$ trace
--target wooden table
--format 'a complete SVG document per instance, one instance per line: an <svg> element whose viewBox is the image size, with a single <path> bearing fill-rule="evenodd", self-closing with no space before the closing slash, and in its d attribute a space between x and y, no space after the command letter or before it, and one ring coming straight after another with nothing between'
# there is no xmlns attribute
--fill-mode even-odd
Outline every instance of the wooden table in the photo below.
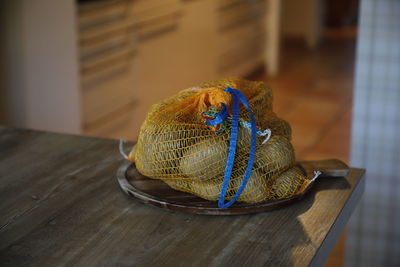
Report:
<svg viewBox="0 0 400 267"><path fill-rule="evenodd" d="M118 168L123 161L118 152L118 141L104 139L0 127L0 265L13 266L208 266L258 266L319 265L324 262L349 218L364 189L364 170L352 168L347 178L322 178L303 200L286 208L254 215L230 216L214 216L194 215L169 211L143 204L127 196L120 190L115 175Z"/></svg>

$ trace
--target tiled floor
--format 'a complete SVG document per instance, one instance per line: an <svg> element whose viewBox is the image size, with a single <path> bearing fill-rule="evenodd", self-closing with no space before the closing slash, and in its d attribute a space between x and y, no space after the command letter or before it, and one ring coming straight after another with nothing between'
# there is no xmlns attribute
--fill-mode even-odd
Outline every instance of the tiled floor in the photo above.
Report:
<svg viewBox="0 0 400 267"><path fill-rule="evenodd" d="M297 158L302 159L317 159L329 157L348 161L352 93L355 44L355 30L337 30L328 32L325 39L317 49L309 50L301 41L289 40L283 42L281 73L275 77L268 77L264 75L257 75L251 78L264 80L274 89L274 111L281 117L291 123L293 132L293 143L295 147Z"/></svg>
<svg viewBox="0 0 400 267"><path fill-rule="evenodd" d="M327 32L324 40L316 50L309 50L301 41L289 40L283 42L281 73L275 77L268 77L264 75L254 75L251 79L264 80L274 89L274 111L281 117L289 122L292 127L293 144L295 148L297 159L313 160L331 158L337 158L347 163L349 159L350 130L355 49L355 29L345 29L343 30L331 30ZM343 266L345 234L342 235L325 266Z"/></svg>

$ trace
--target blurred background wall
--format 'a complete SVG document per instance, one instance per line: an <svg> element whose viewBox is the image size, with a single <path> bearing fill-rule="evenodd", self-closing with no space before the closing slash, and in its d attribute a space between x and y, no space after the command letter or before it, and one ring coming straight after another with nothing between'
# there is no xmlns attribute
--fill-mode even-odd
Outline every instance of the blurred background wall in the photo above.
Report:
<svg viewBox="0 0 400 267"><path fill-rule="evenodd" d="M351 164L355 166L366 167L367 171L366 189L361 203L357 211L353 215L349 225L346 252L346 265L351 266L400 266L400 16L400 1L394 0L362 0L361 5L357 52L351 146Z"/></svg>
<svg viewBox="0 0 400 267"><path fill-rule="evenodd" d="M76 90L78 83L77 54L75 35L75 6L73 1L63 1L59 2L44 0L26 1L22 0L10 1L1 1L1 16L2 44L1 57L4 61L2 65L2 91L5 98L3 102L6 115L6 122L14 126L78 133L79 129L75 122L79 119L79 104L76 100L78 92Z"/></svg>

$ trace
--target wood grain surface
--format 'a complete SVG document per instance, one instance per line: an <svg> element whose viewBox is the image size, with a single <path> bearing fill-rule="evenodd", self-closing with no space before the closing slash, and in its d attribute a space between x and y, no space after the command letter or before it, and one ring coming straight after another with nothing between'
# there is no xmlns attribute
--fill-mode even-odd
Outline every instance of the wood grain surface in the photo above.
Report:
<svg viewBox="0 0 400 267"><path fill-rule="evenodd" d="M119 187L114 174L123 161L118 152L118 140L112 140L0 127L0 266L240 266L302 266L310 264L317 265L324 261L362 193L364 184L363 170L351 168L346 179L321 179L301 201L282 209L251 215L213 217L169 211L143 204L125 195Z"/></svg>

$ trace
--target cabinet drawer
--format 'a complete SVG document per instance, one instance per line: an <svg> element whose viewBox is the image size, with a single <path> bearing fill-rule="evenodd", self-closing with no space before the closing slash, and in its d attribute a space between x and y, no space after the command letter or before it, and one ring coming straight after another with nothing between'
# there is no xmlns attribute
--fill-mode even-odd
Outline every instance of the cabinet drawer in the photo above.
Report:
<svg viewBox="0 0 400 267"><path fill-rule="evenodd" d="M132 58L125 58L120 60L111 64L104 65L92 72L87 72L81 73L81 88L85 90L85 89L94 87L104 82L122 74L123 73L129 72L132 67Z"/></svg>
<svg viewBox="0 0 400 267"><path fill-rule="evenodd" d="M265 36L266 36L264 24L262 19L260 19L223 33L220 35L221 39L221 48L219 56L219 61L218 68L220 72L228 71L233 68L237 68L238 65L249 64L248 62L253 61L259 62L264 56L264 51L266 50L265 43Z"/></svg>
<svg viewBox="0 0 400 267"><path fill-rule="evenodd" d="M91 57L86 58L85 60L81 60L81 75L91 74L95 73L111 66L120 62L124 62L128 59L132 60L132 59L136 52L135 48L127 44L117 49L103 52L103 53L96 54Z"/></svg>
<svg viewBox="0 0 400 267"><path fill-rule="evenodd" d="M148 0L144 1L135 1L132 7L132 16L135 22L135 32L138 36L138 40L143 40L166 32L175 28L178 24L181 13L180 5L179 1L175 0Z"/></svg>
<svg viewBox="0 0 400 267"><path fill-rule="evenodd" d="M219 35L220 39L221 46L223 50L228 49L228 51L231 47L240 46L241 43L245 42L263 41L266 35L266 31L265 26L262 19L260 19L236 28Z"/></svg>
<svg viewBox="0 0 400 267"><path fill-rule="evenodd" d="M264 42L262 37L248 40L243 40L239 42L234 46L232 46L228 49L224 49L221 53L219 57L218 69L220 73L226 72L232 68L236 68L241 65L246 64L251 61L258 62L263 59L265 50L264 46Z"/></svg>
<svg viewBox="0 0 400 267"><path fill-rule="evenodd" d="M220 31L224 32L236 27L239 27L243 25L243 23L254 21L264 16L266 9L266 4L265 0L256 0L252 1L237 1L232 4L219 9L218 16L219 20L218 27Z"/></svg>
<svg viewBox="0 0 400 267"><path fill-rule="evenodd" d="M104 38L99 38L96 40L88 42L81 42L79 49L80 56L80 60L83 61L102 54L106 54L110 52L116 51L128 45L135 47L135 40L131 31L127 29L126 31L123 31L117 34L112 34Z"/></svg>
<svg viewBox="0 0 400 267"><path fill-rule="evenodd" d="M240 4L241 2L248 1L246 0L217 0L217 7L220 9L226 8L230 6Z"/></svg>
<svg viewBox="0 0 400 267"><path fill-rule="evenodd" d="M129 105L118 110L114 113L104 118L104 120L99 123L92 124L88 125L84 128L84 133L93 136L98 136L110 138L121 139L136 140L139 130L140 129L135 129L134 122L134 113L135 111L133 106Z"/></svg>
<svg viewBox="0 0 400 267"><path fill-rule="evenodd" d="M85 44L95 42L107 41L107 39L119 34L123 35L127 33L133 34L133 28L135 21L130 17L126 17L126 18L93 28L89 29L91 30L80 31L79 35L80 45Z"/></svg>
<svg viewBox="0 0 400 267"><path fill-rule="evenodd" d="M82 89L82 108L83 114L82 114L84 125L85 126L97 123L107 116L115 112L124 106L133 105L135 101L135 93L133 74L131 71L126 71L110 79L106 80L94 86Z"/></svg>
<svg viewBox="0 0 400 267"><path fill-rule="evenodd" d="M180 10L181 8L180 0L135 0L132 6L132 16L135 17L136 21L150 20L164 15L173 13Z"/></svg>
<svg viewBox="0 0 400 267"><path fill-rule="evenodd" d="M90 29L99 27L99 26L117 21L127 17L129 13L130 9L131 0L111 0L107 1L99 1L90 3L80 4L78 10L78 24L80 31L90 30Z"/></svg>
<svg viewBox="0 0 400 267"><path fill-rule="evenodd" d="M135 31L137 35L138 41L144 40L153 37L160 35L175 29L179 22L177 21L181 14L180 12L175 12L173 13L167 14L163 16L157 17L150 20L142 21L136 24Z"/></svg>
<svg viewBox="0 0 400 267"><path fill-rule="evenodd" d="M105 43L111 39L116 38L115 36L121 35L126 36L127 33L132 34L132 29L134 22L131 12L132 1L128 0L121 0L119 1L103 1L106 2L110 2L110 4L104 4L97 7L86 10L79 9L79 38L81 46L98 44Z"/></svg>

